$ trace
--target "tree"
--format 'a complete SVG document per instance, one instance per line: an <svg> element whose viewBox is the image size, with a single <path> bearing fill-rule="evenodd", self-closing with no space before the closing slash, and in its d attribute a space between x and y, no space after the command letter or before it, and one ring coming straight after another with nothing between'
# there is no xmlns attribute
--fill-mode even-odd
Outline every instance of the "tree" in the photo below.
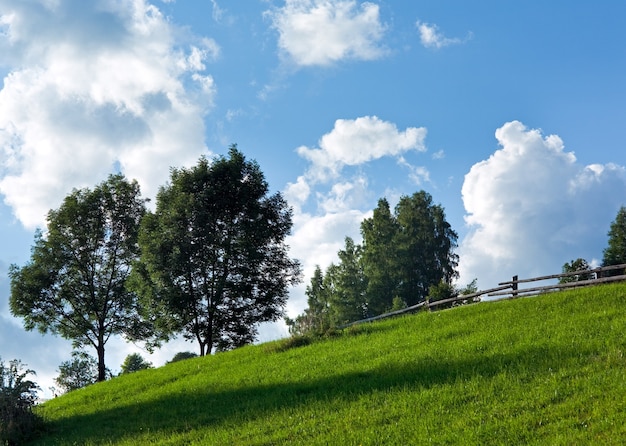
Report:
<svg viewBox="0 0 626 446"><path fill-rule="evenodd" d="M580 274L572 275L560 278L558 283L565 283L581 281L592 279L592 272L583 272L591 270L590 266L586 260L581 258L577 259L563 265L562 269L562 273L568 273L581 272Z"/></svg>
<svg viewBox="0 0 626 446"><path fill-rule="evenodd" d="M83 351L73 351L71 354L72 359L67 361L62 362L59 366L59 375L53 380L64 392L68 392L82 388L97 382L98 378L98 364L97 360Z"/></svg>
<svg viewBox="0 0 626 446"><path fill-rule="evenodd" d="M141 370L149 369L153 367L151 363L145 360L140 354L136 353L132 353L127 356L121 366L121 374L125 374L135 372Z"/></svg>
<svg viewBox="0 0 626 446"><path fill-rule="evenodd" d="M608 234L609 239L607 248L603 251L603 266L617 265L626 263L626 207L622 206L618 212L616 217L610 227ZM623 272L619 271L613 272L613 274L622 274Z"/></svg>
<svg viewBox="0 0 626 446"><path fill-rule="evenodd" d="M330 328L332 324L330 312L330 287L328 282L329 272L325 276L318 264L316 266L309 285L308 284L305 291L308 306L302 314L293 319L285 317L286 322L292 335L305 335L312 334L319 335L324 333Z"/></svg>
<svg viewBox="0 0 626 446"><path fill-rule="evenodd" d="M45 235L40 230L36 233L30 261L23 267L12 265L9 272L11 283L10 309L13 315L23 317L26 330L37 328L42 333L51 332L73 341L75 347L90 345L96 349L98 360L98 381L106 380L105 345L112 335L122 335L136 340L148 336L145 325L138 320L138 297L125 287L131 268L131 264L138 256L137 238L140 221L145 212L145 200L141 198L137 181L128 182L122 174L108 176L108 180L92 189L75 190L65 198L59 209L50 211L47 216L47 231Z"/></svg>
<svg viewBox="0 0 626 446"><path fill-rule="evenodd" d="M28 379L28 375L36 373L28 369L24 370L24 365L18 360L13 360L7 365L0 359L0 444L13 445L24 444L36 431L41 424L41 420L32 411L32 407L36 404L38 387L36 383Z"/></svg>
<svg viewBox="0 0 626 446"><path fill-rule="evenodd" d="M432 203L432 197L423 190L410 196L402 196L392 215L388 203L385 199L381 199L371 218L364 220L361 226L363 238L363 268L367 283L367 304L371 315L383 313L393 307L394 298L398 297L410 307L426 299L430 287L440 283L451 284L457 273L458 256L454 252L458 236L446 220L443 208Z"/></svg>
<svg viewBox="0 0 626 446"><path fill-rule="evenodd" d="M458 275L456 269L458 262L458 256L454 253L458 236L446 220L443 208L439 205L433 205L431 195L421 190L409 197L403 196L396 207L395 213L399 229L394 239L394 243L397 254L396 265L401 281L398 285L398 294L409 306L414 305L426 299L431 285L438 285L441 281L449 285Z"/></svg>
<svg viewBox="0 0 626 446"><path fill-rule="evenodd" d="M257 163L247 159L232 145L228 158L218 157L211 163L203 156L193 168L172 169L170 183L158 192L155 212L146 214L139 239L142 255L133 280L134 286L148 302L160 330L172 333L182 333L186 339L198 341L201 357L215 348L222 350L236 347L252 342L257 332L257 323L276 320L283 315L289 286L300 281L300 265L288 257L285 239L292 227L292 212L279 192L268 197L268 185Z"/></svg>
<svg viewBox="0 0 626 446"><path fill-rule="evenodd" d="M400 280L397 267L397 252L395 242L399 229L396 218L391 212L388 201L382 197L373 212L373 217L364 220L361 224L361 232L363 237L362 262L364 275L367 279L366 294L368 313L371 316L383 313L393 307L393 300L397 296Z"/></svg>
<svg viewBox="0 0 626 446"><path fill-rule="evenodd" d="M351 237L345 237L345 248L337 253L340 261L337 266L332 272L334 285L334 291L330 297L332 313L332 319L336 325L340 325L362 319L367 316L368 308L366 297L367 282L362 268L361 257L361 247L355 244Z"/></svg>

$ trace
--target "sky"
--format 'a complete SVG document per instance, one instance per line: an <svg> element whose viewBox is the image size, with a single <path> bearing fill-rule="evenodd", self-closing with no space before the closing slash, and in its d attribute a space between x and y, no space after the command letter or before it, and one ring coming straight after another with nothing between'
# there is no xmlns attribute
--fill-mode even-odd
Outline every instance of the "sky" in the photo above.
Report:
<svg viewBox="0 0 626 446"><path fill-rule="evenodd" d="M71 341L24 330L22 320L10 316L8 267L28 262L36 228L45 228L45 214L75 188L93 187L117 170L140 183L144 197L151 198L168 180L170 167L192 166L202 156L226 155L231 143L260 165L273 192L281 192L295 211L289 253L303 263L304 282L291 290L286 312L293 318L306 307L305 288L316 265L328 267L348 235L360 243L360 223L385 196L393 207L401 197L425 189L445 209L446 217L458 235L459 286L476 279L480 290L490 288L517 275L522 278L559 273L564 263L580 257L600 264L610 224L626 200L626 39L626 3L616 0L597 2L569 0L511 2L447 0L398 1L316 0L92 0L0 0L0 331L0 357L6 361L17 357L38 373L35 379L48 397L60 363L70 359ZM116 338L107 344L106 363L115 374L128 353L139 353L158 367L181 351L197 351L196 345L176 340L151 355L141 347ZM288 336L283 322L261 326L260 342Z"/></svg>

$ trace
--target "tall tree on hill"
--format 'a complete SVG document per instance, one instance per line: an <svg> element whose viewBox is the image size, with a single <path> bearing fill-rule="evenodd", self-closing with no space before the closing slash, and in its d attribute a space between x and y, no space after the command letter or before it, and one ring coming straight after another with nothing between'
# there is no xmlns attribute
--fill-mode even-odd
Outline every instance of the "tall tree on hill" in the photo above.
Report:
<svg viewBox="0 0 626 446"><path fill-rule="evenodd" d="M617 265L626 263L626 207L622 206L618 212L616 218L612 223L609 230L608 235L609 236L607 248L603 251L603 266ZM619 274L622 272L615 272L615 274Z"/></svg>
<svg viewBox="0 0 626 446"><path fill-rule="evenodd" d="M371 217L366 219L361 224L361 231L363 238L362 256L363 272L367 279L366 298L369 315L381 314L393 306L393 299L397 296L399 280L397 265L398 260L395 239L399 231L397 220L391 212L387 199L381 198Z"/></svg>
<svg viewBox="0 0 626 446"><path fill-rule="evenodd" d="M328 330L332 324L330 312L330 297L332 284L329 281L330 274L324 274L318 264L311 279L310 284L306 286L305 294L307 297L307 307L302 314L298 315L295 319L285 318L286 323L289 327L290 333L294 335L303 335L313 333L318 334L322 334Z"/></svg>
<svg viewBox="0 0 626 446"><path fill-rule="evenodd" d="M137 296L125 287L133 262L138 256L137 236L141 219L145 212L145 201L141 197L137 181L129 182L120 174L112 176L92 190L87 189L75 190L66 197L59 208L48 213L46 234L37 231L30 261L23 268L12 264L9 274L11 281L10 307L12 314L23 318L26 330L37 329L42 332L51 332L73 341L75 347L90 345L96 349L98 360L98 381L106 380L105 345L112 335L123 335L134 340L145 338L148 334L146 325L139 320Z"/></svg>
<svg viewBox="0 0 626 446"><path fill-rule="evenodd" d="M367 282L361 264L361 247L355 244L351 237L345 237L345 248L338 252L339 262L334 268L330 269L327 274L331 276L334 286L332 295L330 296L333 322L340 325L367 317L367 310L366 293Z"/></svg>
<svg viewBox="0 0 626 446"><path fill-rule="evenodd" d="M430 286L442 283L451 284L453 279L457 277L458 256L454 252L458 236L446 220L443 208L439 205L433 205L431 195L421 190L409 197L403 196L396 207L396 216L399 229L394 239L394 243L397 254L397 268L402 281L398 284L399 290L399 296L409 305L414 305L427 298Z"/></svg>
<svg viewBox="0 0 626 446"><path fill-rule="evenodd" d="M252 342L257 332L257 323L277 320L282 314L286 303L288 287L300 281L300 267L298 261L288 258L285 240L292 227L292 211L279 193L268 195L268 185L257 163L248 160L232 145L228 158L218 157L211 163L203 156L194 168L172 169L170 183L158 192L155 213L148 213L144 219L139 240L142 251L141 261L136 266L133 285L150 304L155 321L163 332L181 332L186 339L198 341L201 356L212 352L213 348L221 350L237 347Z"/></svg>

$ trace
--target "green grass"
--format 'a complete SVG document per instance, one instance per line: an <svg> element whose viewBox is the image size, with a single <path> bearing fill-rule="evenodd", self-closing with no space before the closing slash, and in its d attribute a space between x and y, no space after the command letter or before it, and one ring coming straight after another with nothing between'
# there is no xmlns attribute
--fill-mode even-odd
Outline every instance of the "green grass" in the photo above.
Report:
<svg viewBox="0 0 626 446"><path fill-rule="evenodd" d="M626 284L603 286L510 301L493 302L430 313L424 313L354 327L331 339L290 347L286 340L238 349L210 357L193 359L117 378L54 399L37 408L48 424L49 431L36 445L139 445L158 444L181 445L250 445L295 444L312 445L503 444L569 445L626 443Z"/></svg>

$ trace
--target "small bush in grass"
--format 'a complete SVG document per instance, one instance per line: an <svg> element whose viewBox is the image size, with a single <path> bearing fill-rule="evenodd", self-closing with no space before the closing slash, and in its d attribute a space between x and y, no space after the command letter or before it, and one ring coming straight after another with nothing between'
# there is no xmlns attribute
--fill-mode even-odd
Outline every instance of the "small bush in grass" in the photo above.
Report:
<svg viewBox="0 0 626 446"><path fill-rule="evenodd" d="M25 379L35 372L31 370L25 370L20 360L11 360L7 366L0 359L0 443L4 445L15 445L22 444L34 436L42 426L42 421L31 411L36 401L38 386L32 381Z"/></svg>
<svg viewBox="0 0 626 446"><path fill-rule="evenodd" d="M172 360L168 361L166 364L177 362L182 360L194 358L198 356L198 355L192 352L186 351L188 352L180 352L176 353Z"/></svg>

